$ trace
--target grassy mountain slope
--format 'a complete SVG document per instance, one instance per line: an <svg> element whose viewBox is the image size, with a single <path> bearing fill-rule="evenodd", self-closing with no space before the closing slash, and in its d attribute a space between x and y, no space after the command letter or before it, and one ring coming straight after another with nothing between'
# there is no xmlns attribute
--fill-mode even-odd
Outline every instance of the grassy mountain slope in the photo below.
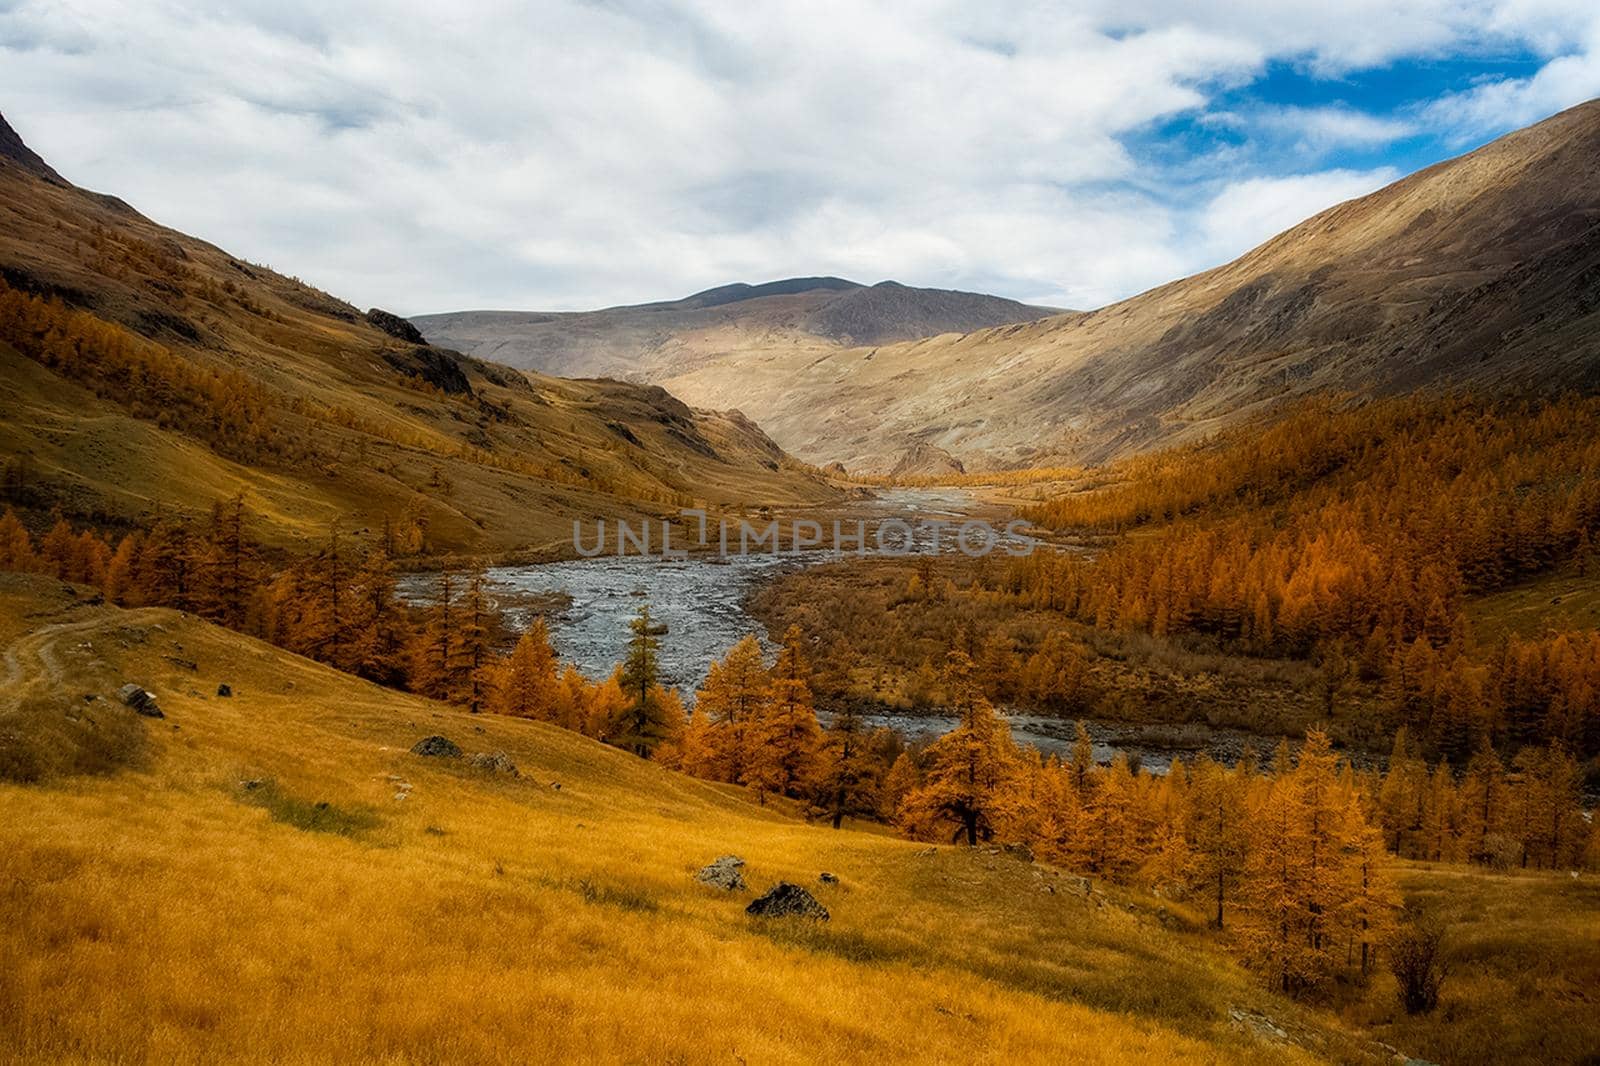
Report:
<svg viewBox="0 0 1600 1066"><path fill-rule="evenodd" d="M529 376L426 345L401 319L358 310L298 281L157 225L116 199L77 189L50 173L0 121L0 295L8 301L0 328L0 451L13 499L112 521L142 520L159 508L195 511L241 488L268 520L258 535L279 544L321 535L335 517L349 530L404 517L424 525L430 548L494 552L568 539L573 518L651 513L697 499L723 508L768 501L810 502L834 495L822 482L798 470L754 424L739 416L690 409L659 388ZM103 352L126 347L136 365L107 366ZM247 413L225 411L238 399Z"/></svg>
<svg viewBox="0 0 1600 1066"><path fill-rule="evenodd" d="M662 381L678 394L703 405L736 402L788 448L808 460L884 470L915 441L937 445L978 467L1096 460L1199 434L1312 390L1388 391L1469 386L1511 391L1600 387L1600 106L1593 101L1315 216L1229 264L1095 311L891 346L731 355Z"/></svg>
<svg viewBox="0 0 1600 1066"><path fill-rule="evenodd" d="M0 1043L17 1062L214 1060L219 1055L268 1061L594 1061L1241 1062L1384 1061L1373 1046L1260 989L1182 907L1118 891L1071 892L1071 879L987 849L926 848L875 832L831 831L546 725L479 715L378 688L177 612L101 606L50 580L0 575L0 633L6 678L0 711L0 765L13 769L19 742L41 747L52 771L42 784L0 783L0 951ZM833 915L825 925L747 919L748 893L724 894L692 880L697 867L726 852L741 855L755 892L782 878L812 887ZM522 770L518 779L408 754L414 741L439 732L471 751L506 750ZM111 695L126 678L152 689L167 717L136 718ZM1287 1032L1274 1037L1249 1020L1260 1015Z"/></svg>
<svg viewBox="0 0 1600 1066"><path fill-rule="evenodd" d="M887 281L869 287L833 277L788 279L759 285L736 284L705 291L680 300L576 313L469 311L419 316L413 320L431 341L511 366L570 376L612 375L656 383L716 363L737 374L745 360L760 360L773 353L822 355L852 345L892 343L1036 319L1056 312L989 295L910 287Z"/></svg>

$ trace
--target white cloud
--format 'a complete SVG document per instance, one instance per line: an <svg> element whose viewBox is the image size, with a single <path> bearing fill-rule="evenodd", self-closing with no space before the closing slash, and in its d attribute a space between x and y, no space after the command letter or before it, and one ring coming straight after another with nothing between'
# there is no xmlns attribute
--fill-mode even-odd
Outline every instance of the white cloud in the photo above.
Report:
<svg viewBox="0 0 1600 1066"><path fill-rule="evenodd" d="M1251 178L1230 183L1207 203L1200 217L1201 244L1211 261L1222 262L1237 256L1328 207L1365 194L1393 181L1401 175L1391 167L1364 171L1334 170L1285 177Z"/></svg>
<svg viewBox="0 0 1600 1066"><path fill-rule="evenodd" d="M477 306L572 308L667 297L730 281L813 273L981 288L1073 306L1092 306L1203 266L1279 220L1302 217L1382 175L1334 171L1282 179L1245 156L1200 162L1236 182L1208 204L1195 204L1129 152L1128 140L1169 117L1205 114L1220 90L1249 82L1274 58L1329 72L1485 42L1521 41L1558 54L1586 24L1575 8L1538 1L1349 0L1341 5L1134 0L986 5L859 0L732 5L713 0L649 0L422 3L168 0L0 0L0 108L32 145L71 180L118 194L159 220L304 277L354 301L409 313ZM1278 115L1315 153L1406 136L1406 122L1341 107ZM1587 82L1554 60L1517 107L1565 102ZM1484 97L1451 120L1487 122L1516 108Z"/></svg>
<svg viewBox="0 0 1600 1066"><path fill-rule="evenodd" d="M1256 120L1256 124L1280 136L1298 141L1303 148L1310 151L1321 151L1348 146L1361 147L1382 146L1418 133L1417 124L1409 120L1371 114L1340 105L1318 107L1285 106L1267 109Z"/></svg>
<svg viewBox="0 0 1600 1066"><path fill-rule="evenodd" d="M1532 76L1488 81L1469 90L1444 97L1430 105L1423 114L1429 122L1452 130L1456 141L1462 143L1530 123L1578 103L1600 96L1600 47L1592 46L1579 53L1560 56L1547 62Z"/></svg>

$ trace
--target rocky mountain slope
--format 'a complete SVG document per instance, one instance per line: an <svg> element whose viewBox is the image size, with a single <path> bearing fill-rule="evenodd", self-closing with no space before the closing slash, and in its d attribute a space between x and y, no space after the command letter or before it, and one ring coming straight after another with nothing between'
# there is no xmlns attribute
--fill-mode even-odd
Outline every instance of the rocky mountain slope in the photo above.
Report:
<svg viewBox="0 0 1600 1066"><path fill-rule="evenodd" d="M773 352L829 352L844 346L887 344L1037 319L1057 312L989 295L905 286L888 280L870 287L835 277L791 278L759 285L735 284L712 289L679 300L577 313L474 311L419 316L412 320L431 341L508 365L568 376L606 376L657 382L724 360L758 360Z"/></svg>
<svg viewBox="0 0 1600 1066"><path fill-rule="evenodd" d="M69 514L114 524L145 522L158 512L203 515L214 500L244 491L268 541L291 544L325 536L332 523L353 531L387 521L410 524L432 550L492 551L565 542L576 518L664 513L694 500L725 508L760 502L829 500L837 493L795 465L748 418L689 408L659 387L535 377L427 344L408 322L376 309L367 313L289 277L152 222L117 199L81 190L61 179L0 119L0 450L6 503L42 511L60 504Z"/></svg>
<svg viewBox="0 0 1600 1066"><path fill-rule="evenodd" d="M1504 391L1600 387L1600 102L1590 102L1311 218L1228 264L1095 311L893 345L734 352L659 380L688 401L712 406L736 404L796 454L816 462L842 461L852 469L887 470L916 443L936 444L975 468L1092 461L1195 436L1316 389L1376 393L1467 387Z"/></svg>

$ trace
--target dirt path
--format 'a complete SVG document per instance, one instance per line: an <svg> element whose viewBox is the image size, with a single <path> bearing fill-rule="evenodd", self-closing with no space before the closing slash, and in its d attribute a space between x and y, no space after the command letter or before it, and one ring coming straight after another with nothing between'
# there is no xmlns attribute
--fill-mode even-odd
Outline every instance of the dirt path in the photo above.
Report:
<svg viewBox="0 0 1600 1066"><path fill-rule="evenodd" d="M66 685L68 669L75 649L63 646L65 641L84 638L113 624L112 619L97 611L95 617L79 621L47 624L23 635L6 648L3 654L4 681L0 683L0 708L14 708L26 697L43 688L61 688ZM123 612L114 622L119 628L146 622L146 610Z"/></svg>

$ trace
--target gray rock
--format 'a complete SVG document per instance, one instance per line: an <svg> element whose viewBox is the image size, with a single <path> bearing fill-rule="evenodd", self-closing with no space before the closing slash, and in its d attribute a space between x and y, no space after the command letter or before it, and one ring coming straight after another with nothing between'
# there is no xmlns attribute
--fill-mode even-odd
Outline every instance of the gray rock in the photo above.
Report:
<svg viewBox="0 0 1600 1066"><path fill-rule="evenodd" d="M788 882L780 882L746 907L746 914L759 917L775 917L796 916L821 921L830 920L829 912L811 893L802 887Z"/></svg>
<svg viewBox="0 0 1600 1066"><path fill-rule="evenodd" d="M233 693L230 685L226 683L220 683L217 689L216 696L225 698L232 697Z"/></svg>
<svg viewBox="0 0 1600 1066"><path fill-rule="evenodd" d="M819 881L824 884L839 884L839 878L835 875L829 872L822 872L819 876Z"/></svg>
<svg viewBox="0 0 1600 1066"><path fill-rule="evenodd" d="M140 715L155 718L164 718L164 714L152 694L138 685L130 683L121 687L118 691L118 696L121 701Z"/></svg>
<svg viewBox="0 0 1600 1066"><path fill-rule="evenodd" d="M697 880L705 884L728 891L744 891L747 886L742 874L744 860L736 856L728 855L719 858L703 868L695 875Z"/></svg>
<svg viewBox="0 0 1600 1066"><path fill-rule="evenodd" d="M1025 863L1031 863L1035 861L1035 856L1030 846L1025 843L1009 843L1002 845L1001 851Z"/></svg>
<svg viewBox="0 0 1600 1066"><path fill-rule="evenodd" d="M1231 1025L1236 1029L1251 1034L1264 1041L1271 1043L1282 1043L1288 1040L1288 1032L1271 1018L1260 1012L1248 1008L1230 1007L1229 1012Z"/></svg>
<svg viewBox="0 0 1600 1066"><path fill-rule="evenodd" d="M410 750L412 754L426 757L449 758L461 758L463 754L462 749L452 741L440 735L432 735L418 742Z"/></svg>
<svg viewBox="0 0 1600 1066"><path fill-rule="evenodd" d="M468 764L477 769L489 772L506 774L513 777L520 777L519 770L511 759L502 751L487 753L475 753L466 757Z"/></svg>

